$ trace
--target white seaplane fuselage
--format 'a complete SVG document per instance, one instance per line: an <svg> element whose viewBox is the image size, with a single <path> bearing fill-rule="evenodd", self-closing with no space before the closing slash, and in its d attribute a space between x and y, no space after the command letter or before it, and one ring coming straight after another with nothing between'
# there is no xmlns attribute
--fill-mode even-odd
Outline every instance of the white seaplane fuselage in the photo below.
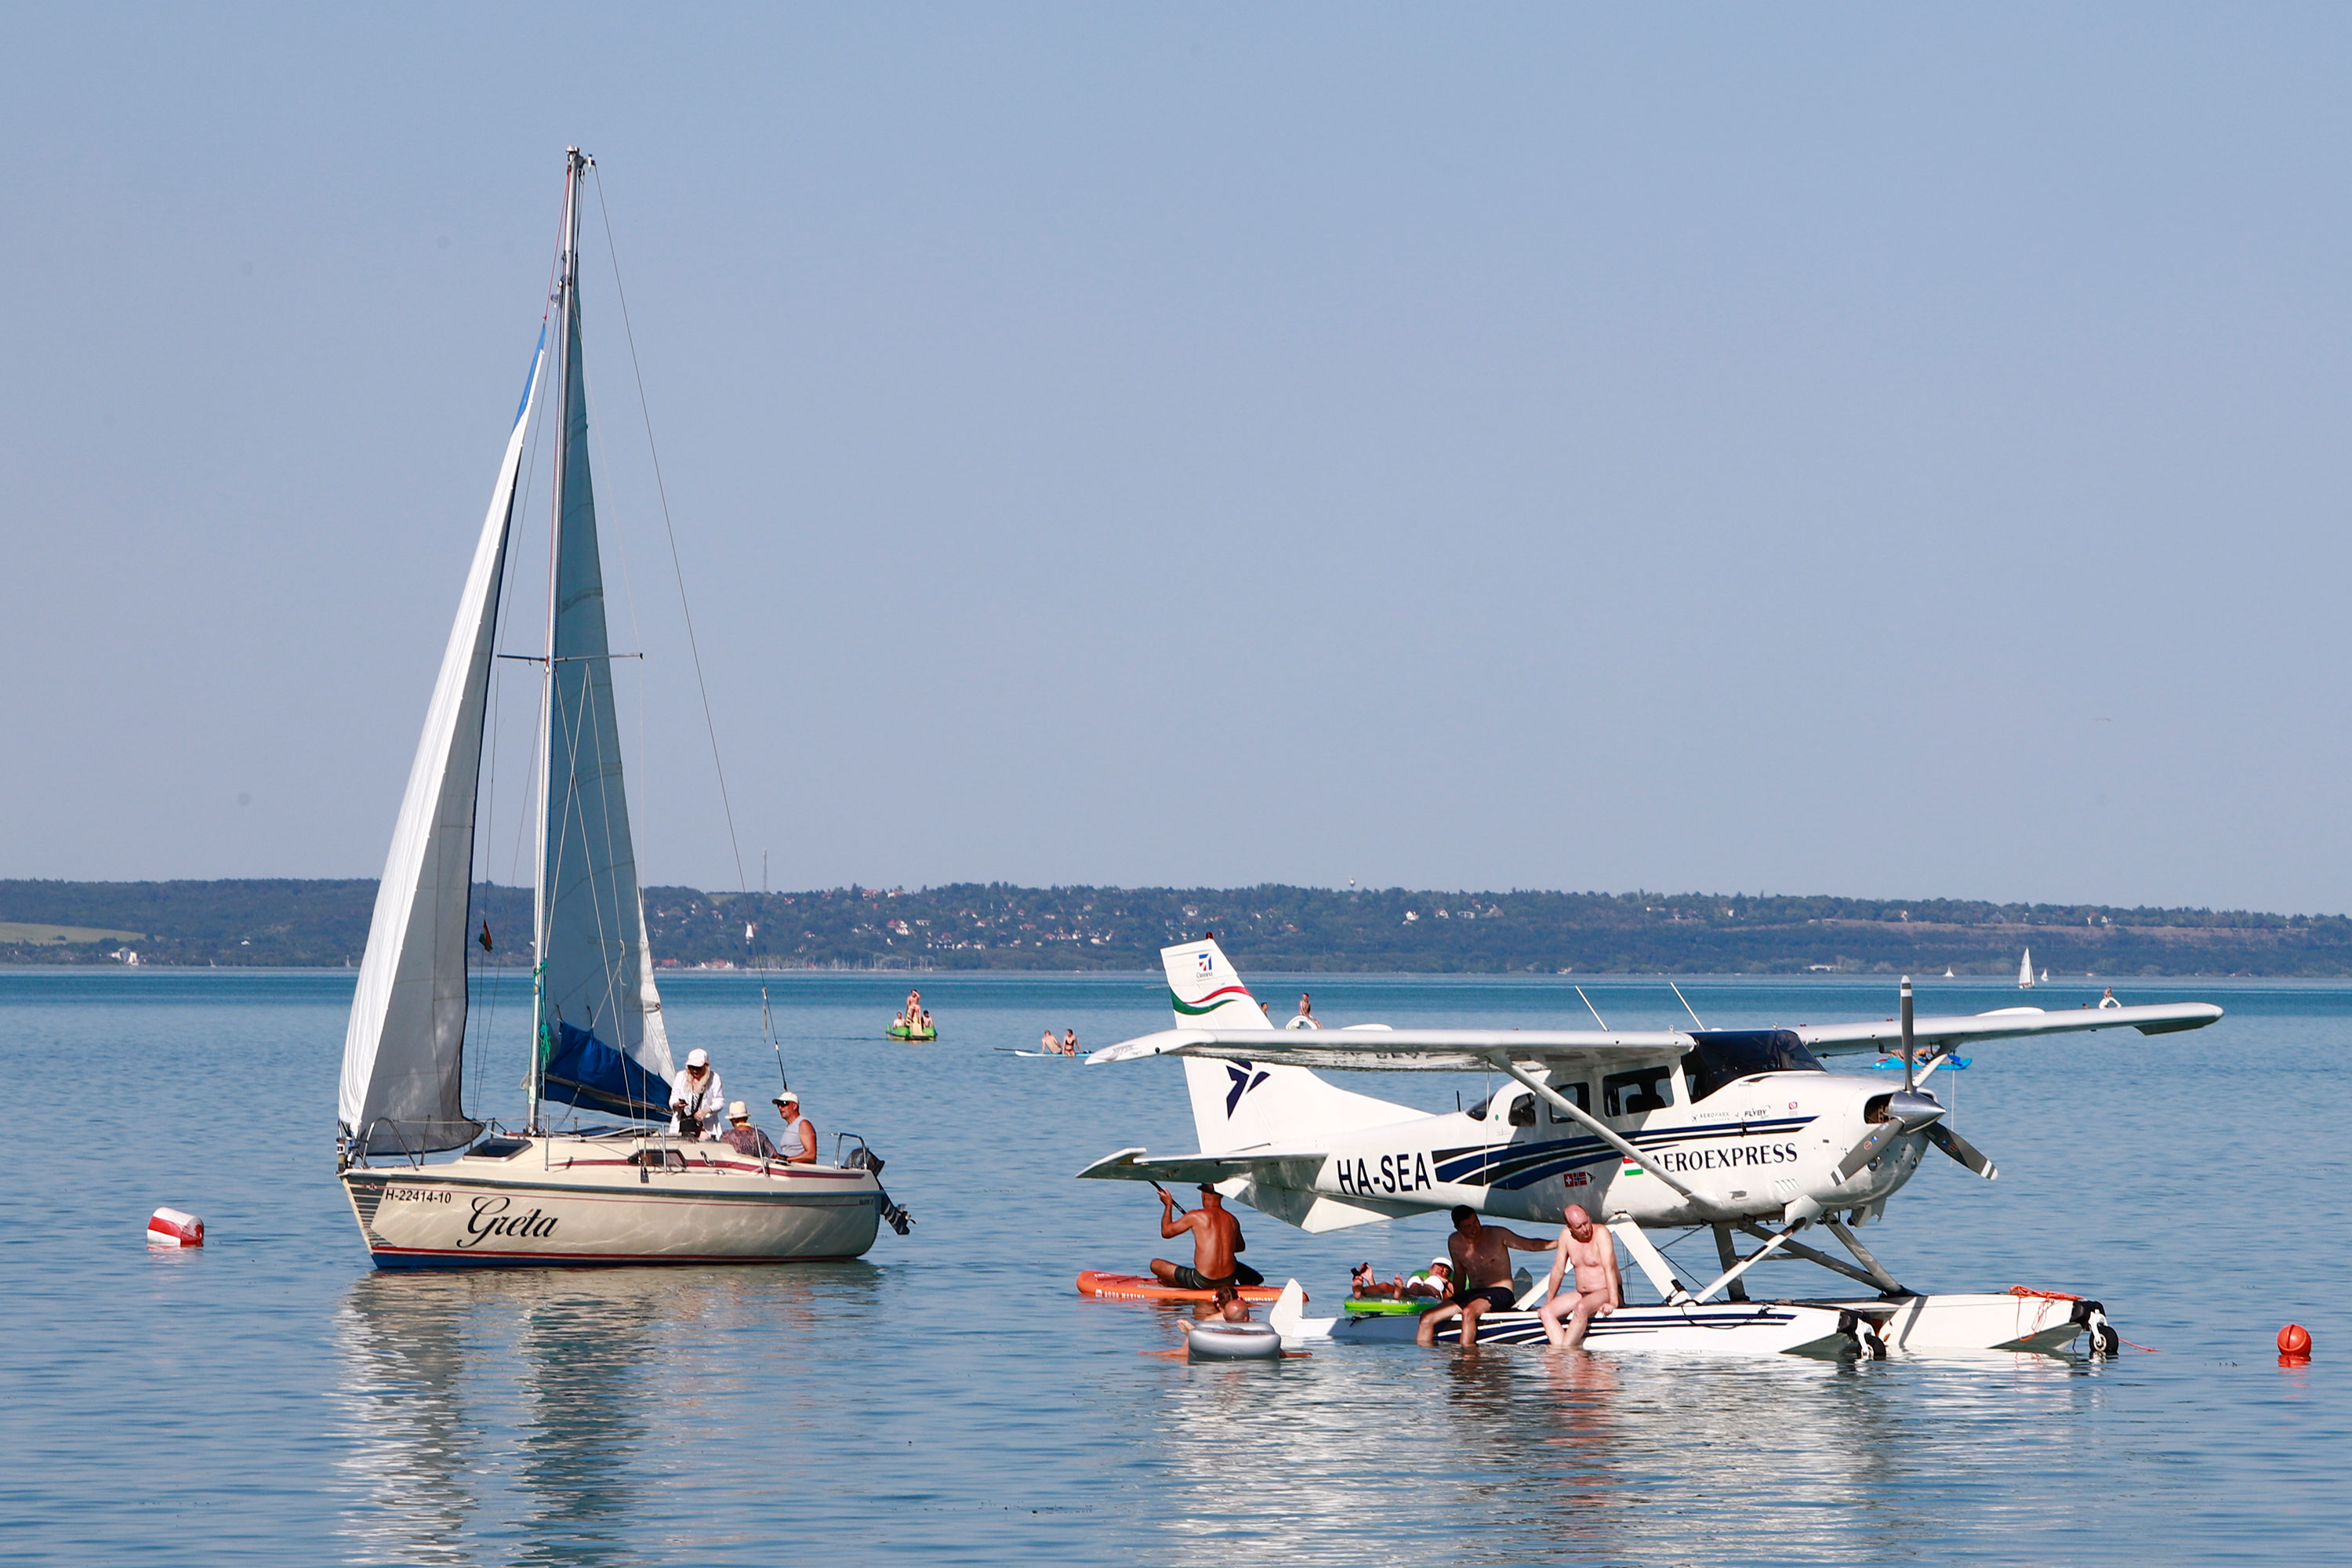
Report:
<svg viewBox="0 0 2352 1568"><path fill-rule="evenodd" d="M1532 1090L1511 1084L1479 1113L1440 1114L1325 1137L1330 1148L1312 1177L1312 1191L1344 1205L1399 1214L1465 1205L1495 1217L1556 1224L1567 1203L1580 1203L1595 1215L1622 1214L1648 1228L1781 1220L1797 1213L1870 1209L1900 1189L1916 1173L1927 1141L1925 1132L1891 1133L1877 1159L1850 1177L1839 1177L1839 1161L1876 1125L1891 1092L1886 1083L1818 1071L1774 1072L1738 1079L1695 1103L1682 1071L1662 1064L1653 1081L1670 1085L1673 1099L1660 1109L1609 1115L1593 1081L1539 1072L1548 1088L1599 1107L1601 1121L1642 1152L1640 1164Z"/></svg>
<svg viewBox="0 0 2352 1568"><path fill-rule="evenodd" d="M660 1136L552 1137L492 1139L451 1162L353 1165L341 1174L373 1262L382 1268L820 1261L857 1258L876 1240L884 1196L871 1171L815 1164L789 1164L741 1154L727 1144Z"/></svg>

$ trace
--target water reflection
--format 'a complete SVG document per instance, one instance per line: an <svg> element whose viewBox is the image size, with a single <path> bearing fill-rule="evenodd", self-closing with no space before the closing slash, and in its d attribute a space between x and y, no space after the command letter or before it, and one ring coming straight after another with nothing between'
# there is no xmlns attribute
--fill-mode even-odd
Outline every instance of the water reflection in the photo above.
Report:
<svg viewBox="0 0 2352 1568"><path fill-rule="evenodd" d="M828 1318L877 1310L873 1269L845 1265L809 1269L661 1269L362 1276L351 1286L338 1312L337 1339L344 1367L338 1392L351 1444L341 1466L352 1483L341 1521L349 1560L430 1564L472 1560L488 1538L511 1537L510 1561L609 1568L667 1558L682 1540L708 1540L704 1520L649 1517L647 1494L677 1488L676 1455L734 1437L754 1445L761 1424L756 1390L804 1352Z"/></svg>
<svg viewBox="0 0 2352 1568"><path fill-rule="evenodd" d="M1654 1560L1849 1562L1876 1554L1902 1555L1927 1518L1926 1498L1952 1485L1953 1429L1980 1421L2012 1438L2089 1392L2063 1363L2038 1357L1990 1358L1939 1370L1924 1363L1855 1366L1781 1357L1709 1362L1500 1347L1435 1355L1402 1349L1341 1346L1283 1366L1193 1365L1165 1385L1162 1460L1171 1487L1169 1529L1198 1550L1236 1563L1294 1561L1321 1546L1361 1555L1366 1542L1427 1542L1430 1519L1448 1519L1448 1555L1465 1562ZM1979 1461L1990 1481L2021 1456L1994 1445ZM1905 1461L1926 1436L1939 1462L1931 1475ZM1914 1432L1924 1407L1936 1409L1937 1433Z"/></svg>

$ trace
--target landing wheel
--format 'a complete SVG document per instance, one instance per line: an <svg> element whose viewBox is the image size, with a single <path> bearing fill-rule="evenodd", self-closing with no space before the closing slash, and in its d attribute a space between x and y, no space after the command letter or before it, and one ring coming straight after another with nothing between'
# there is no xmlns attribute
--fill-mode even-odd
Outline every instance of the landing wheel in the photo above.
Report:
<svg viewBox="0 0 2352 1568"><path fill-rule="evenodd" d="M2095 1342L2101 1353L2111 1356L2117 1354L2121 1347L2120 1335L2109 1325L2102 1324L2095 1331Z"/></svg>
<svg viewBox="0 0 2352 1568"><path fill-rule="evenodd" d="M1846 1311L1841 1313L1839 1328L1853 1346L1857 1359L1866 1361L1886 1359L1886 1353L1884 1342L1869 1321L1853 1312Z"/></svg>

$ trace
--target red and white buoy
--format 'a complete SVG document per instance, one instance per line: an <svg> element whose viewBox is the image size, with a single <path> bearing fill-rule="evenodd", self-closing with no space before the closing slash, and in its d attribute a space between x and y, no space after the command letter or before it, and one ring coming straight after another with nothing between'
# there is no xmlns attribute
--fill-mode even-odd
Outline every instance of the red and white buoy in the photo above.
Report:
<svg viewBox="0 0 2352 1568"><path fill-rule="evenodd" d="M146 1239L150 1247L191 1247L203 1246L205 1241L204 1222L197 1216L169 1207L161 1207L154 1211L148 1223Z"/></svg>

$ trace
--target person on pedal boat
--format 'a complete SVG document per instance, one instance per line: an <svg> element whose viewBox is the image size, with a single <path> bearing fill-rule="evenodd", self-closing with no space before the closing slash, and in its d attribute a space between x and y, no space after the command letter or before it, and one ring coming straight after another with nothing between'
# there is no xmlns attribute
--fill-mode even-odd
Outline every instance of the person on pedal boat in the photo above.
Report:
<svg viewBox="0 0 2352 1568"><path fill-rule="evenodd" d="M726 1105L719 1072L710 1065L707 1051L698 1047L688 1054L686 1066L671 1082L672 1135L684 1135L684 1123L690 1119L698 1123L698 1136L704 1141L717 1142L724 1135L725 1126L721 1112Z"/></svg>
<svg viewBox="0 0 2352 1568"><path fill-rule="evenodd" d="M795 1092L787 1088L772 1100L783 1122L783 1135L781 1141L782 1160L788 1163L817 1163L817 1135L812 1122L801 1114L799 1098Z"/></svg>
<svg viewBox="0 0 2352 1568"><path fill-rule="evenodd" d="M744 1102L735 1101L730 1104L728 1114L729 1127L722 1140L739 1152L752 1157L770 1160L781 1158L779 1152L764 1132L751 1126L748 1108Z"/></svg>

